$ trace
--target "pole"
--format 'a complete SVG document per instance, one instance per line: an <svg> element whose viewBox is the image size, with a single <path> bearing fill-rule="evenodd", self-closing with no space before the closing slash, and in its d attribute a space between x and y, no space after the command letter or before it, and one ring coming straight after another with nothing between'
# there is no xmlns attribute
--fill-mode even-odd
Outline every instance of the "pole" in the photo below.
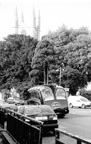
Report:
<svg viewBox="0 0 91 144"><path fill-rule="evenodd" d="M44 69L44 84L48 84L48 62L45 62Z"/></svg>
<svg viewBox="0 0 91 144"><path fill-rule="evenodd" d="M59 79L59 85L61 85L61 68L60 66L60 70Z"/></svg>

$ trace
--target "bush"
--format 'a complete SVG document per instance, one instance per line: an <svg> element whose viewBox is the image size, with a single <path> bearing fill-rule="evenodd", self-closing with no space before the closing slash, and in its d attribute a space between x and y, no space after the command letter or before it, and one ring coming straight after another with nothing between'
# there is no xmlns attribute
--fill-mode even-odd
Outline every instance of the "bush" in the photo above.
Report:
<svg viewBox="0 0 91 144"><path fill-rule="evenodd" d="M85 97L89 100L91 101L91 90L88 91L84 89L81 89L80 91L80 95Z"/></svg>

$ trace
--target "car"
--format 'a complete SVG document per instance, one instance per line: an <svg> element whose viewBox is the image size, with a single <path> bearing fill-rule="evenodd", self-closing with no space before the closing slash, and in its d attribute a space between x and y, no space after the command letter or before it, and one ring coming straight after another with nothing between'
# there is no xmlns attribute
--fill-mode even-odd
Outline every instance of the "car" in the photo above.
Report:
<svg viewBox="0 0 91 144"><path fill-rule="evenodd" d="M55 128L58 128L58 119L56 114L50 106L46 105L22 105L24 106L20 106L18 107L18 111L17 112L24 115L35 119L43 122L43 131L47 131L45 130L55 132Z"/></svg>
<svg viewBox="0 0 91 144"><path fill-rule="evenodd" d="M13 97L9 97L7 100L7 103L12 104L16 103L15 102Z"/></svg>
<svg viewBox="0 0 91 144"><path fill-rule="evenodd" d="M14 101L16 105L24 105L24 100L23 100L18 97L14 98Z"/></svg>
<svg viewBox="0 0 91 144"><path fill-rule="evenodd" d="M10 97L7 99L7 103L11 104L22 105L24 104L24 100L20 99L19 97L13 98L14 97Z"/></svg>
<svg viewBox="0 0 91 144"><path fill-rule="evenodd" d="M87 107L91 107L91 101L90 101L86 98L82 96L78 95L76 96L69 96L68 99L69 107L72 107L70 108L75 107L83 108L83 109Z"/></svg>
<svg viewBox="0 0 91 144"><path fill-rule="evenodd" d="M14 104L8 104L8 103L4 101L0 101L0 108L13 110L16 111L18 110L17 106Z"/></svg>
<svg viewBox="0 0 91 144"><path fill-rule="evenodd" d="M12 110L16 112L17 112L18 109L16 105L12 104L7 104L9 103L2 105L0 107L6 110Z"/></svg>

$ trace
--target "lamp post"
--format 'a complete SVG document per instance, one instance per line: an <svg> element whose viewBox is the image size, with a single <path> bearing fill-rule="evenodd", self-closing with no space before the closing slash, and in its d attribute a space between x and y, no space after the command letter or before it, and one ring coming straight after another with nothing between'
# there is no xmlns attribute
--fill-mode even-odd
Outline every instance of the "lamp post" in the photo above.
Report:
<svg viewBox="0 0 91 144"><path fill-rule="evenodd" d="M44 84L48 84L48 62L45 62L44 67Z"/></svg>
<svg viewBox="0 0 91 144"><path fill-rule="evenodd" d="M59 69L59 86L61 86L61 82L62 72L64 69L64 63L62 63Z"/></svg>
<svg viewBox="0 0 91 144"><path fill-rule="evenodd" d="M59 72L59 87L61 84L61 80L62 72L62 68L60 66L60 68L55 71L58 72Z"/></svg>
<svg viewBox="0 0 91 144"><path fill-rule="evenodd" d="M60 74L59 72L59 87L61 84L61 70L62 70L60 66L59 70Z"/></svg>

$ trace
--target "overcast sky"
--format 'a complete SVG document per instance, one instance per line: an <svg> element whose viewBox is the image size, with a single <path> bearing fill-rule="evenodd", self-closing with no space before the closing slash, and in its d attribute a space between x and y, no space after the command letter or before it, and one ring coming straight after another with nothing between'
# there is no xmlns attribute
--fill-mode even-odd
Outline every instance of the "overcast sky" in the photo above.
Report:
<svg viewBox="0 0 91 144"><path fill-rule="evenodd" d="M32 37L33 17L33 6L35 6L36 12L36 17L38 16L38 12L40 9L41 21L41 36L42 36L48 33L49 30L54 31L55 31L64 24L66 26L69 28L79 28L83 26L88 27L90 31L91 29L91 0L0 0L0 41L1 39L1 38L5 37L10 34L14 34L15 32L15 10L17 5L18 14L18 18L20 27L21 27L21 20L22 10L24 15L25 28L27 32L27 35L31 35Z"/></svg>

